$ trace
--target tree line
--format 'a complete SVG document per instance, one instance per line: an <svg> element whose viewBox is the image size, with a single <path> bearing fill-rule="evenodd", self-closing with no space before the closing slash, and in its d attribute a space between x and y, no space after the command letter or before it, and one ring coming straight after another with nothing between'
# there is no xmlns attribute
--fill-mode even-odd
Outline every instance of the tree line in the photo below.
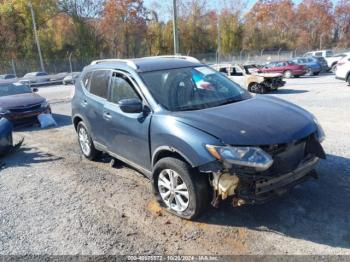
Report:
<svg viewBox="0 0 350 262"><path fill-rule="evenodd" d="M243 50L247 51L260 50L306 50L324 48L350 48L350 0L305 0L296 5L292 0L259 0L248 10L244 0L221 0L220 8L213 8L213 1L201 0L178 0L178 25L181 53L192 55L217 52L219 41L221 54L238 53ZM31 0L35 14L39 38L44 59L48 60L65 58L71 54L80 58L117 57L122 58L173 53L173 21L170 15L172 8L171 1L155 1L146 7L143 0ZM27 0L0 0L0 60L23 59L37 59L37 49L35 45L31 15Z"/></svg>

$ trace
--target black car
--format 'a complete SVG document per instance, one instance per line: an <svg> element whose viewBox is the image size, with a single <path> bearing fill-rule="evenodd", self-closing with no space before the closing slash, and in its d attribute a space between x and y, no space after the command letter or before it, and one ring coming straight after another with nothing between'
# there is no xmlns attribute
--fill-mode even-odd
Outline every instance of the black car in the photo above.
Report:
<svg viewBox="0 0 350 262"><path fill-rule="evenodd" d="M324 139L324 133L314 116L298 106L270 96L252 95L222 74L193 58L192 57L154 57L129 60L106 60L96 61L85 68L76 83L75 94L72 100L72 118L82 153L88 159L96 159L104 152L127 163L149 177L153 185L154 192L160 204L169 211L183 218L192 219L201 213L210 203L217 205L220 200L230 198L235 206L264 202L287 191L313 175L313 171L320 158L326 158L320 142Z"/></svg>
<svg viewBox="0 0 350 262"><path fill-rule="evenodd" d="M15 126L24 125L30 125L38 122L37 116L41 114L46 113L51 113L51 109L49 104L46 99L35 93L39 90L35 89L32 89L27 86L14 83L16 84L4 84L0 85L0 118L6 118L12 122Z"/></svg>

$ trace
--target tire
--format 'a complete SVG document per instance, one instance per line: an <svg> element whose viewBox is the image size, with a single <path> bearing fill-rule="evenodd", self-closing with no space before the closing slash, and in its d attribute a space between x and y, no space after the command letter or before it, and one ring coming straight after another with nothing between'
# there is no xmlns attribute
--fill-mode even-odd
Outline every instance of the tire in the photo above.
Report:
<svg viewBox="0 0 350 262"><path fill-rule="evenodd" d="M347 82L349 86L350 84L350 74L347 79Z"/></svg>
<svg viewBox="0 0 350 262"><path fill-rule="evenodd" d="M294 78L299 78L301 76L299 75L295 75Z"/></svg>
<svg viewBox="0 0 350 262"><path fill-rule="evenodd" d="M304 75L309 76L313 75L311 68L308 68L306 74Z"/></svg>
<svg viewBox="0 0 350 262"><path fill-rule="evenodd" d="M313 75L316 76L320 74L320 72L314 72Z"/></svg>
<svg viewBox="0 0 350 262"><path fill-rule="evenodd" d="M96 149L85 125L82 121L78 123L77 127L78 141L81 151L85 158L89 159L90 160L96 160L101 156L102 152L97 150Z"/></svg>
<svg viewBox="0 0 350 262"><path fill-rule="evenodd" d="M179 159L171 157L167 157L158 161L155 166L153 174L154 192L160 205L165 208L169 212L182 218L192 220L200 215L210 205L209 198L211 189L209 185L209 180L207 176L199 173L195 170L187 163ZM174 190L174 188L179 188L180 185L182 189ZM172 176L175 179L171 179Z"/></svg>
<svg viewBox="0 0 350 262"><path fill-rule="evenodd" d="M286 70L283 75L284 75L285 78L289 78L293 77L293 75L291 71L290 70Z"/></svg>
<svg viewBox="0 0 350 262"><path fill-rule="evenodd" d="M334 64L333 64L330 70L332 73L335 73L337 65L336 63Z"/></svg>
<svg viewBox="0 0 350 262"><path fill-rule="evenodd" d="M265 94L269 92L269 88L265 87L264 85L260 85L259 93L261 94Z"/></svg>

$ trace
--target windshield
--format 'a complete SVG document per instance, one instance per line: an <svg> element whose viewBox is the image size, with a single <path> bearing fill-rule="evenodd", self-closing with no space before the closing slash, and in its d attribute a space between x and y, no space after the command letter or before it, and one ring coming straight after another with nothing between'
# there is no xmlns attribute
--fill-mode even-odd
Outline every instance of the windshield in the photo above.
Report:
<svg viewBox="0 0 350 262"><path fill-rule="evenodd" d="M201 67L194 67L174 69L142 73L141 75L143 79L156 101L168 110L173 111L195 110L207 108L235 102L250 98L249 93L243 89L237 84L230 80L222 74L208 67L203 66Z"/></svg>
<svg viewBox="0 0 350 262"><path fill-rule="evenodd" d="M29 93L32 93L32 91L29 87L22 85L11 84L9 85L0 85L0 97L13 95Z"/></svg>
<svg viewBox="0 0 350 262"><path fill-rule="evenodd" d="M326 57L332 57L334 55L333 51L326 51Z"/></svg>

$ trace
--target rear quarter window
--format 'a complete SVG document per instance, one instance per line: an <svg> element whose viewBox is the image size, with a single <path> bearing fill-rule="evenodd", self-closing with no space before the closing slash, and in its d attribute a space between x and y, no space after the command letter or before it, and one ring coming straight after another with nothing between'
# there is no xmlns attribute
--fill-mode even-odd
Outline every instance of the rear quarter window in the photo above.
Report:
<svg viewBox="0 0 350 262"><path fill-rule="evenodd" d="M90 87L90 83L92 74L92 72L88 72L83 76L82 80L84 88L89 91Z"/></svg>

